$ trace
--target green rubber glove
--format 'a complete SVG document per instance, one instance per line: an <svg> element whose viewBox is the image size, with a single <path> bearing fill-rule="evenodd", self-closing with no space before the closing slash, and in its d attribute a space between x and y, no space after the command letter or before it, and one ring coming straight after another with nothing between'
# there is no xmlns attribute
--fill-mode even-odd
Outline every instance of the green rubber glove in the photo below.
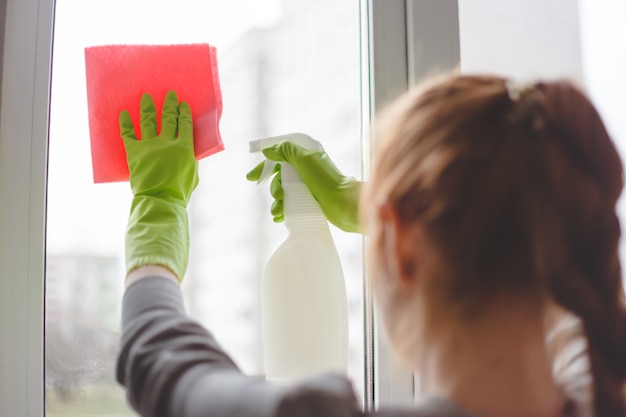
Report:
<svg viewBox="0 0 626 417"><path fill-rule="evenodd" d="M192 117L189 105L184 102L179 105L176 93L170 90L165 97L161 118L161 133L157 134L157 114L153 98L147 93L142 96L140 104L140 120L141 140L137 140L134 128L128 112L124 110L120 114L120 134L125 146L130 174L130 184L134 195L129 216L126 238L126 266L127 272L144 265L160 265L172 271L181 281L185 273L188 261L189 245L188 214L186 208L192 193L199 182L197 164L194 154Z"/></svg>
<svg viewBox="0 0 626 417"><path fill-rule="evenodd" d="M268 160L278 162L287 162L294 167L317 201L328 220L334 225L347 232L360 232L358 217L358 203L362 183L341 173L324 151L310 151L301 146L288 141L264 149L263 153ZM280 165L277 165L270 189L271 193L275 200L272 205L271 212L276 223L284 220L284 193L281 181ZM247 174L247 180L256 181L260 178L265 162L264 160Z"/></svg>

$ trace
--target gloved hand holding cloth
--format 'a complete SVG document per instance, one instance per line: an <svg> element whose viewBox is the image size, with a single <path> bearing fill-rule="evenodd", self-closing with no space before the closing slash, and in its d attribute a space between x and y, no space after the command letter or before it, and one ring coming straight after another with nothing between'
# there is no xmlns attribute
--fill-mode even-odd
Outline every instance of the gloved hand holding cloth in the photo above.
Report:
<svg viewBox="0 0 626 417"><path fill-rule="evenodd" d="M147 93L142 96L140 104L140 122L141 140L137 139L129 113L125 110L120 113L120 134L125 146L130 174L130 180L133 196L126 236L126 267L127 273L141 266L148 265L158 265L170 269L181 282L187 268L189 248L188 214L186 208L192 193L199 183L197 164L194 154L192 117L189 105L184 102L179 105L176 93L170 90L165 97L161 117L161 130L158 134L157 113L152 97Z"/></svg>
<svg viewBox="0 0 626 417"><path fill-rule="evenodd" d="M278 162L286 162L293 166L318 202L327 219L336 226L345 231L352 232L362 232L359 222L359 214L358 205L362 182L356 180L341 173L325 151L311 151L288 140L279 144L264 149L263 153L268 160ZM284 220L284 193L281 181L280 165L277 165L276 172L270 187L270 191L275 200L272 205L271 212L276 223ZM247 174L247 180L256 181L260 178L265 162L264 160Z"/></svg>

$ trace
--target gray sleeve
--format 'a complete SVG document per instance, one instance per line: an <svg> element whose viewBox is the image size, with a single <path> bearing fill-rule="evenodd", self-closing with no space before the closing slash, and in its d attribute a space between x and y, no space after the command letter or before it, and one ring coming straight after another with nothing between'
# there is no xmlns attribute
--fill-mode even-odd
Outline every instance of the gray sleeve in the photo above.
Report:
<svg viewBox="0 0 626 417"><path fill-rule="evenodd" d="M130 404L144 417L303 417L307 416L350 417L360 415L351 384L345 377L336 375L321 375L288 388L269 384L264 379L243 374L206 329L186 316L181 293L177 284L163 277L150 277L137 281L126 290L122 306L122 341L117 366L117 379L126 389Z"/></svg>

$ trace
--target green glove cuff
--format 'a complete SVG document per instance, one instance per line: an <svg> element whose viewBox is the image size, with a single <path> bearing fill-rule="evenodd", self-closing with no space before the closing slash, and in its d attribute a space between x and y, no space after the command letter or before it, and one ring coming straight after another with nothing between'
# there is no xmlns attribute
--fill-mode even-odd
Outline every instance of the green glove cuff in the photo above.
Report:
<svg viewBox="0 0 626 417"><path fill-rule="evenodd" d="M335 225L344 231L356 233L363 233L359 220L359 203L363 182L358 181L351 177L346 177L339 186L338 194L342 196L343 208L335 206L328 208L328 211L341 209L341 213L326 213L326 217L336 219Z"/></svg>
<svg viewBox="0 0 626 417"><path fill-rule="evenodd" d="M171 270L181 282L187 268L189 248L188 214L185 208L163 199L149 196L138 196L133 198L128 222L126 238L126 263L127 273L143 265L159 265Z"/></svg>

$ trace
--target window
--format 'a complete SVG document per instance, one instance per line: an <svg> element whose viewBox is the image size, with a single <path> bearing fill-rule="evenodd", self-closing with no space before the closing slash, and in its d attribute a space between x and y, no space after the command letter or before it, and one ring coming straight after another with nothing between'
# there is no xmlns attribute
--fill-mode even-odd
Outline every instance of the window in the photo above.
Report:
<svg viewBox="0 0 626 417"><path fill-rule="evenodd" d="M189 0L177 3L176 10L147 1L119 1L90 4L77 0L57 0L56 9L50 122L46 272L46 410L48 416L91 415L123 416L131 414L123 391L114 378L124 271L123 242L131 195L128 183L93 184L85 90L84 47L96 45L122 43L172 44L177 43L211 43L217 47L224 108L221 130L226 150L200 162L200 184L190 203L191 254L187 274L182 286L188 313L208 327L246 373L263 374L259 316L259 283L264 264L286 235L286 227L273 223L269 211L271 200L267 183L259 186L246 180L245 175L262 157L248 154L248 141L270 136L302 131L321 141L340 169L357 177L361 172L359 25L359 6L357 2L307 1L281 3L277 1L234 3L228 0L212 2ZM363 391L363 365L362 238L332 229L344 269L350 312L350 374L358 389ZM141 20L151 20L149 27L132 24ZM242 17L241 6L249 9Z"/></svg>

